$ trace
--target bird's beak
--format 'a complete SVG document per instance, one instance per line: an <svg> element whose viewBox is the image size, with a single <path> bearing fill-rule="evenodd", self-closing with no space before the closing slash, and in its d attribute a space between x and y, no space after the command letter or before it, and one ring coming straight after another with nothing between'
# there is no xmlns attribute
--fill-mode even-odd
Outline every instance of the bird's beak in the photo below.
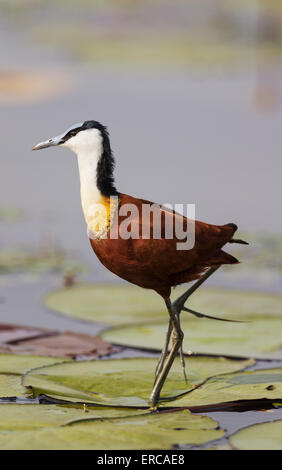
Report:
<svg viewBox="0 0 282 470"><path fill-rule="evenodd" d="M62 139L63 135L59 135L59 136L51 138L49 140L39 143L32 148L32 150L39 150L44 148L48 148L48 147L60 145L62 143Z"/></svg>

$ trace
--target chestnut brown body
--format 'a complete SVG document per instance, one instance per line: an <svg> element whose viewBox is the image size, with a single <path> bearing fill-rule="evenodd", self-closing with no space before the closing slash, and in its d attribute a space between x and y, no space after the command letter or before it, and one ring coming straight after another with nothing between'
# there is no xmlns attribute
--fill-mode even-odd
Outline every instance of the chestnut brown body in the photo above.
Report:
<svg viewBox="0 0 282 470"><path fill-rule="evenodd" d="M142 239L142 204L155 204L142 199L135 198L125 194L119 194L119 211L124 204L131 204L138 208L138 220L131 221L133 226L138 228L137 238L124 239L119 232L116 239L110 238L110 230L105 237L100 239L89 239L95 253L104 266L119 277L139 286L145 288L153 289L166 299L170 296L171 287L198 279L207 267L238 263L237 259L222 250L223 246L231 240L237 227L233 224L228 224L221 226L213 225L197 221L195 223L195 244L191 250L177 250L177 243L182 241L174 235L172 239L165 238L165 217L161 217L161 239L153 239L153 216L150 221L150 239ZM118 215L112 223L120 226L129 215ZM166 216L175 219L182 216L172 211L166 211ZM184 228L189 221L184 216ZM111 227L115 231L116 227Z"/></svg>

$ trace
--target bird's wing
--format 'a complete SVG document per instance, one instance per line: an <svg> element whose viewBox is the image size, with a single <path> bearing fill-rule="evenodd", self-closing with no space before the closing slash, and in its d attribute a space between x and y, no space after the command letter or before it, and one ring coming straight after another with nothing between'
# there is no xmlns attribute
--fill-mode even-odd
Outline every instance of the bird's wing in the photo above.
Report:
<svg viewBox="0 0 282 470"><path fill-rule="evenodd" d="M120 198L120 208L126 209L134 206L138 209L131 219L131 228L135 235L131 242L132 255L140 264L144 263L146 265L150 264L152 269L158 272L162 271L165 275L170 274L183 272L193 266L207 266L216 264L233 263L238 261L235 258L221 250L224 245L231 240L235 229L231 224L220 226L213 225L197 221L193 221L169 209L159 206L152 202L122 194ZM182 226L184 234L186 232L192 241L188 249L184 249L185 239L181 239L176 235L175 229L171 239L166 237L166 224L170 227L173 222L173 227ZM143 213L144 215L143 206L154 207L154 214L144 220ZM160 229L157 230L159 237L154 239L154 220L160 221ZM119 217L119 226L125 221L125 230L128 213ZM144 237L144 232L148 236Z"/></svg>

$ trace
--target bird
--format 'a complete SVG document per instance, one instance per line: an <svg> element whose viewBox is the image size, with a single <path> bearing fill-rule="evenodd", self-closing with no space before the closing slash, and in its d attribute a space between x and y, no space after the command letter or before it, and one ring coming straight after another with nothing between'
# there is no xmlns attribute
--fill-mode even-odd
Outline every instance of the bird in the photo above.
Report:
<svg viewBox="0 0 282 470"><path fill-rule="evenodd" d="M32 150L38 150L55 146L66 147L74 152L77 157L80 180L81 202L91 247L99 260L108 270L123 279L142 288L154 290L164 300L168 314L168 326L163 349L156 367L152 390L148 402L152 409L157 408L161 402L161 391L176 357L180 356L185 380L187 381L183 343L184 334L181 328L180 315L182 311L201 317L229 321L194 311L185 305L189 297L222 265L240 263L235 257L221 249L228 243L249 244L242 240L233 237L238 227L235 223L217 225L191 220L176 211L147 200L122 193L116 189L114 176L115 160L111 146L108 128L96 120L88 120L72 126L61 134L35 145ZM178 249L180 241L175 228L180 221L189 234L193 228L193 245L187 249ZM154 216L145 217L143 210L144 206L150 209L159 216L159 237L154 237ZM193 282L183 294L172 302L171 291L176 285ZM173 224L174 229L170 236L166 236L166 221Z"/></svg>

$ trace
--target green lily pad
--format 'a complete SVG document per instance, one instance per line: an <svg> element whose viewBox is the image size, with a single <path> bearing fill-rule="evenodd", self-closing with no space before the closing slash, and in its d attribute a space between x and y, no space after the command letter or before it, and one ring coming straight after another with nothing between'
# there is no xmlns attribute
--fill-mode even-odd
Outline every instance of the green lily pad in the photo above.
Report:
<svg viewBox="0 0 282 470"><path fill-rule="evenodd" d="M49 365L57 363L62 362L68 361L68 359L62 358L55 358L40 356L17 355L9 354L0 354L0 374L6 374L21 375L25 373L31 369Z"/></svg>
<svg viewBox="0 0 282 470"><path fill-rule="evenodd" d="M72 287L56 291L48 295L45 300L47 307L57 312L86 321L96 322L109 325L118 325L130 322L140 323L153 318L162 319L166 314L164 304L159 296L153 291L145 291L137 287L125 285L102 285L96 284L92 285L86 284Z"/></svg>
<svg viewBox="0 0 282 470"><path fill-rule="evenodd" d="M150 394L153 384L153 379L157 360L152 358L116 359L98 361L88 361L59 364L32 370L24 376L23 383L26 387L31 387L35 396L43 394L53 398L72 402L89 403L111 406L122 406L147 407ZM180 361L176 361L169 375L162 392L162 400L168 400L193 388L212 376L239 370L253 364L253 360L239 361L216 358L192 357L187 361L188 371L188 384L184 380Z"/></svg>
<svg viewBox="0 0 282 470"><path fill-rule="evenodd" d="M119 325L129 323L139 324L158 321L167 321L168 316L164 302L155 292L130 285L121 285L83 284L53 292L46 297L46 304L50 309L62 314L77 318L81 320L96 322L109 325ZM192 296L186 304L191 308L207 314L239 320L250 320L253 315L276 316L282 321L282 296L272 294L252 293L247 292L202 288ZM181 286L173 291L173 299L182 294L188 286ZM206 320L209 326L211 326L211 320ZM187 314L183 313L182 318Z"/></svg>
<svg viewBox="0 0 282 470"><path fill-rule="evenodd" d="M19 397L23 398L24 397L28 397L27 391L21 384L21 377L12 375L8 375L0 374L0 397L3 398Z"/></svg>
<svg viewBox="0 0 282 470"><path fill-rule="evenodd" d="M244 323L237 323L223 322L215 320L201 319L186 316L182 312L182 329L185 335L183 344L185 353L196 353L240 357L254 357L258 359L282 359L282 339L281 335L282 327L282 316L275 315L249 314L245 317L248 321ZM161 350L165 339L165 335L168 324L163 321L144 325L129 325L104 331L101 335L104 339L114 344L123 345L145 349Z"/></svg>
<svg viewBox="0 0 282 470"><path fill-rule="evenodd" d="M278 420L276 421L256 424L245 428L237 432L230 436L229 440L231 444L232 448L242 450L282 450L282 420Z"/></svg>
<svg viewBox="0 0 282 470"><path fill-rule="evenodd" d="M21 383L21 376L28 371L33 368L50 365L56 363L66 361L66 358L57 358L30 356L7 354L0 354L0 398L5 398L16 397L20 398L24 397L26 398L30 396L30 391L23 387Z"/></svg>
<svg viewBox="0 0 282 470"><path fill-rule="evenodd" d="M54 427L64 424L65 420L73 413L81 413L81 410L52 406L29 405L24 407L27 411L20 412L24 415L28 413L28 409L32 407L30 417L20 416L19 425L15 414L10 413L9 420L4 415L4 423L0 428L0 445L0 449L30 449L34 450L41 449L65 449L69 450L88 449L169 449L175 444L201 444L221 438L225 432L218 428L217 422L207 416L193 415L187 410L170 413L144 414L136 416L136 410L127 411L128 416L114 419L88 419L71 423L62 427ZM4 432L1 429L8 429L18 429L18 431ZM36 431L33 424L37 418ZM39 430L40 426L46 429ZM91 413L97 413L94 409Z"/></svg>
<svg viewBox="0 0 282 470"><path fill-rule="evenodd" d="M23 405L21 404L1 404L0 407L1 418L0 423L0 433L4 431L27 431L60 426L65 425L70 422L73 423L86 419L104 419L122 417L140 414L144 414L144 411L136 410L112 408L92 407L88 408L86 413L83 406L40 405L34 404Z"/></svg>
<svg viewBox="0 0 282 470"><path fill-rule="evenodd" d="M234 374L227 374L211 378L196 389L174 402L180 407L194 407L246 400L268 399L274 401L278 399L282 399L282 368L274 368L272 369L264 369L249 371L241 371Z"/></svg>

